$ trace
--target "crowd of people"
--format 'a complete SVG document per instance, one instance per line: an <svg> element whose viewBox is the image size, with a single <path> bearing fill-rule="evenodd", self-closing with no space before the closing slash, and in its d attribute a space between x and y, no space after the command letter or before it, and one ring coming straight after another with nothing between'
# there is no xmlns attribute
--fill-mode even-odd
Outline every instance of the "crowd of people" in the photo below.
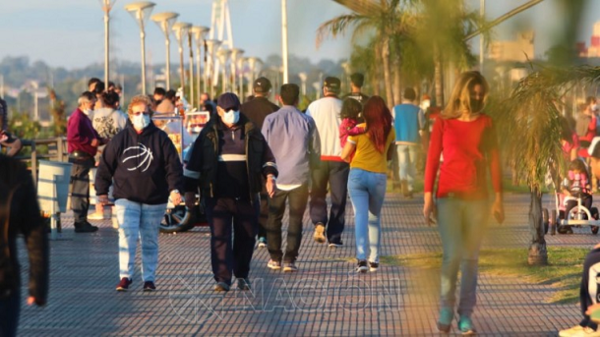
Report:
<svg viewBox="0 0 600 337"><path fill-rule="evenodd" d="M402 103L392 107L377 95L369 97L362 92L363 74L351 75L351 92L341 97L341 80L327 76L322 83L322 97L309 104L305 111L299 110L300 90L296 84L284 84L277 90L277 104L269 100L274 88L264 76L252 83L254 94L243 103L235 93L225 92L213 101L203 93L197 108L210 119L199 121L193 114L185 116L184 111L191 110L182 93L157 87L151 96L133 96L123 113L118 87L92 78L67 123L68 160L72 163L71 203L76 233L92 233L99 229L88 221L104 219L104 206L112 205L118 231L119 280L116 291L128 291L134 281L134 265L138 238L141 246L142 291L157 290L156 270L159 262L159 225L170 201L173 205L185 204L187 208L203 207L210 227L210 250L215 292L228 292L234 285L241 291L251 290L251 264L255 247L268 249L269 260L264 262L269 269L292 273L301 269L304 214L308 207L308 220L314 227L313 240L334 250L344 246L348 197L354 212L355 273L376 272L380 267L382 228L381 210L385 200L389 176L397 176L403 196L413 198L417 172L424 171L424 222L438 226L443 248L439 313L436 325L441 332L449 332L455 317L461 334L475 333L472 317L477 296L479 250L491 215L500 223L504 220L501 165L496 131L492 119L484 113L490 89L486 79L475 70L460 74L445 109L436 108L426 94L419 99L413 87L404 89ZM574 120L564 119L561 132L563 159L571 166L561 186L565 193L584 193L584 205L590 205L586 196L598 188L596 181L600 176L600 129L596 99L590 96ZM14 233L23 232L35 261L30 303L44 304L47 290L47 252L45 228L38 217L27 222L14 220L7 240L14 251ZM589 290L600 264L600 246L587 256L583 271L581 296L583 320L579 325L560 332L560 336L595 335L597 326L589 317L597 302L596 293ZM18 152L18 139L9 133L5 116L1 121L0 145L9 147L8 156ZM31 185L15 185L1 176L0 190L15 191L15 199L31 198ZM4 308L15 305L16 287L0 283L0 290L9 289L8 297L0 297L0 317L5 317ZM97 201L95 212L90 213L90 182L95 187ZM183 130L184 149L173 143L172 134ZM10 219L24 212L39 214L38 209L16 208ZM287 208L287 243L282 242L283 219ZM173 126L167 119L179 115L182 125ZM15 331L16 324L0 324L3 331ZM0 100L0 112L7 110L6 104ZM488 174L491 178L492 191L488 191ZM566 209L576 207L572 199ZM11 322L18 318L12 310Z"/></svg>

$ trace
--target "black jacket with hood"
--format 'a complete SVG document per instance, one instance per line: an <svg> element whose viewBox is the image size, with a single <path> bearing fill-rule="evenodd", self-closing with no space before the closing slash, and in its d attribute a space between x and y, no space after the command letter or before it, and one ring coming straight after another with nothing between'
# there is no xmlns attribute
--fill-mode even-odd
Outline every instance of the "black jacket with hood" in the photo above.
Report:
<svg viewBox="0 0 600 337"><path fill-rule="evenodd" d="M170 192L175 189L183 191L183 168L177 150L167 134L151 123L138 134L129 120L126 128L118 133L108 144L103 152L98 169L95 182L96 195L106 195L110 185L114 182L113 194L115 199L125 199L136 202L153 205L167 203Z"/></svg>

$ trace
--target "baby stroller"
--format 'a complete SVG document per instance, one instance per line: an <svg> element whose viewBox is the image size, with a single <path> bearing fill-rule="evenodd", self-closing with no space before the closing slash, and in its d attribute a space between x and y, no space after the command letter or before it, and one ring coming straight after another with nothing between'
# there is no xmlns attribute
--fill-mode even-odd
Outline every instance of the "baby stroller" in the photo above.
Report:
<svg viewBox="0 0 600 337"><path fill-rule="evenodd" d="M599 213L597 207L586 207L585 203L591 206L593 201L591 193L586 192L585 179L583 185L576 181L569 186L570 179L574 179L570 171L569 179L565 178L562 186L557 188L553 178L551 180L555 190L555 210L548 211L545 207L542 211L544 228L546 234L550 228L551 236L557 232L560 234L573 234L572 226L590 226L591 231L594 235L598 233L600 224L599 217ZM576 159L584 164L580 166L585 170L585 177L589 177L589 170L583 158Z"/></svg>

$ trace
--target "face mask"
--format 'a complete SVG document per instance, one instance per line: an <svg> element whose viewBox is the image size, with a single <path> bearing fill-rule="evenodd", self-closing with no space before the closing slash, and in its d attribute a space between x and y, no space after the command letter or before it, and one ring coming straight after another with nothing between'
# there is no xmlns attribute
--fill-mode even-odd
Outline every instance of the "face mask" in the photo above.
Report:
<svg viewBox="0 0 600 337"><path fill-rule="evenodd" d="M597 104L593 104L591 107L592 112L597 113L598 111L598 106Z"/></svg>
<svg viewBox="0 0 600 337"><path fill-rule="evenodd" d="M421 103L421 107L423 110L427 110L430 106L430 101L428 100L426 100Z"/></svg>
<svg viewBox="0 0 600 337"><path fill-rule="evenodd" d="M481 111L483 108L483 100L479 99L475 99L471 98L470 101L470 105L471 111L472 113L476 113L481 112Z"/></svg>
<svg viewBox="0 0 600 337"><path fill-rule="evenodd" d="M223 114L222 119L224 123L232 125L237 123L239 120L239 111L237 111L229 110Z"/></svg>
<svg viewBox="0 0 600 337"><path fill-rule="evenodd" d="M135 129L140 130L142 130L150 124L150 116L145 114L141 114L136 116L132 116L132 123Z"/></svg>

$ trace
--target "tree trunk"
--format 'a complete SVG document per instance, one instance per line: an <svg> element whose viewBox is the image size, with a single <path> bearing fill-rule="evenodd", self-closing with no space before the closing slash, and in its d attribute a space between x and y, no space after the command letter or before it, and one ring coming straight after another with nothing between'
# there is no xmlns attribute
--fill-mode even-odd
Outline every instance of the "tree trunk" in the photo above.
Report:
<svg viewBox="0 0 600 337"><path fill-rule="evenodd" d="M437 46L434 43L434 73L435 95L436 105L442 108L444 107L443 76L443 72L441 59L441 55Z"/></svg>
<svg viewBox="0 0 600 337"><path fill-rule="evenodd" d="M382 52L381 54L383 62L384 82L385 89L386 95L386 99L389 109L393 108L394 104L392 86L391 71L390 67L389 46L389 37L385 36L383 40L382 45Z"/></svg>
<svg viewBox="0 0 600 337"><path fill-rule="evenodd" d="M393 61L394 84L393 89L394 101L394 105L397 105L402 103L402 95L401 76L400 63L400 59L399 55L395 55ZM417 102L419 101L417 98Z"/></svg>
<svg viewBox="0 0 600 337"><path fill-rule="evenodd" d="M530 265L543 266L548 265L548 259L546 242L544 237L545 233L544 232L542 212L542 194L537 187L530 189L531 201L530 199L529 221L529 225L532 239L530 243L528 257L528 264Z"/></svg>
<svg viewBox="0 0 600 337"><path fill-rule="evenodd" d="M381 49L378 43L375 43L375 62L373 65L373 71L371 72L372 84L372 89L373 95L381 96L380 83L381 85L381 63L382 65Z"/></svg>

